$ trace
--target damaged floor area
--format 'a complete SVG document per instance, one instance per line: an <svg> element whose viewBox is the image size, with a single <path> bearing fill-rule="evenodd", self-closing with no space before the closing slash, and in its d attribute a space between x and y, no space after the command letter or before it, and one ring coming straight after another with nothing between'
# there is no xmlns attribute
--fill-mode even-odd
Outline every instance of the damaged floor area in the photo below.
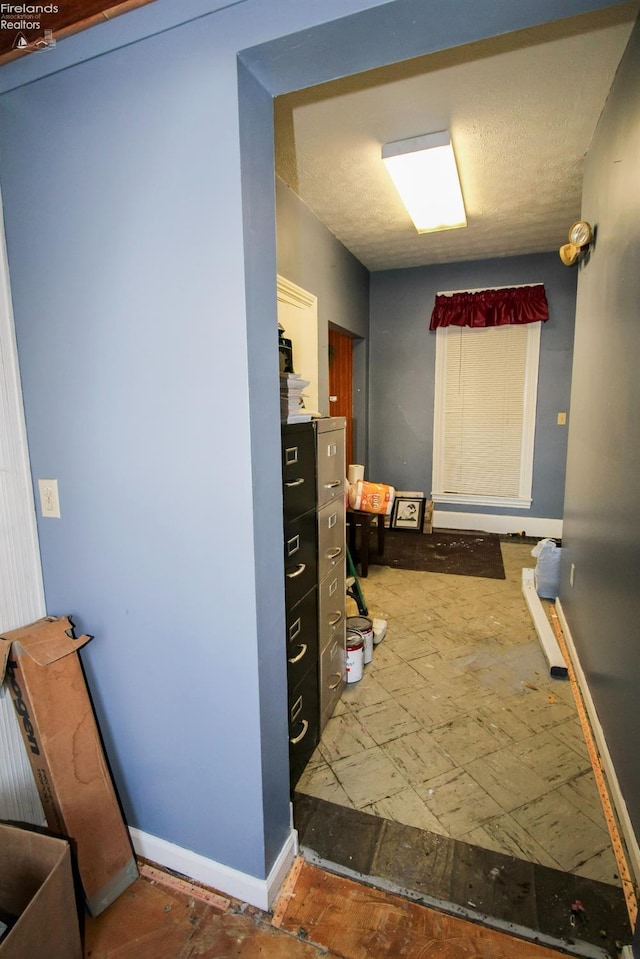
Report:
<svg viewBox="0 0 640 959"><path fill-rule="evenodd" d="M616 959L631 936L624 894L569 681L552 680L521 592L521 568L531 565L530 545L502 543L506 581L371 567L363 586L371 614L389 620L388 633L360 682L347 688L294 797L294 818L305 859L297 860L272 915L143 866L143 876L100 917L86 920L84 959L316 959L383 959L552 959L566 954L594 959Z"/></svg>
<svg viewBox="0 0 640 959"><path fill-rule="evenodd" d="M370 615L388 620L388 629L361 681L347 687L298 786L301 793L443 836L597 881L619 886L618 871L570 684L565 680L552 679L522 592L521 568L533 565L530 543L502 542L506 580L392 569L371 564L368 577L361 581Z"/></svg>
<svg viewBox="0 0 640 959"><path fill-rule="evenodd" d="M143 876L99 917L86 919L84 959L262 959L380 959L391 956L395 959L542 959L560 959L562 953L444 913L330 873L300 860L294 881L286 886L274 916L233 900L207 901L207 890L200 891L165 874L152 880Z"/></svg>

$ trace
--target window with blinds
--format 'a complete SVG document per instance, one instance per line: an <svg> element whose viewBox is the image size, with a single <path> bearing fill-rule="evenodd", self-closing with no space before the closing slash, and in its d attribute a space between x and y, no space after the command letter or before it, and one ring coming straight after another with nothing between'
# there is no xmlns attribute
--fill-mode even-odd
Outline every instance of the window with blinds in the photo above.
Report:
<svg viewBox="0 0 640 959"><path fill-rule="evenodd" d="M435 501L444 502L529 508L531 504L531 495L540 336L541 322L531 324L483 328L449 327L437 330L432 495Z"/></svg>

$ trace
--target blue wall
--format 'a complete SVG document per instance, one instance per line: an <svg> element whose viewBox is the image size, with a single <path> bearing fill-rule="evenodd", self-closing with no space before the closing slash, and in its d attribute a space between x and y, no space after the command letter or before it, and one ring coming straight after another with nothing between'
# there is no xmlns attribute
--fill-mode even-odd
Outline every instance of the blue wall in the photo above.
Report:
<svg viewBox="0 0 640 959"><path fill-rule="evenodd" d="M640 658L638 654L638 624L640 617L640 435L637 422L640 409L640 121L640 25L636 25L586 159L583 198L583 215L596 229L596 240L587 263L579 269L571 423L569 441L561 583L561 599L634 826L640 836L640 760L637 747L638 692L640 688ZM569 586L570 564L575 564L574 587Z"/></svg>
<svg viewBox="0 0 640 959"><path fill-rule="evenodd" d="M542 328L533 481L533 502L530 510L522 511L521 528L526 528L526 517L562 518L567 429L556 425L557 412L569 410L576 274L566 269L556 253L447 264L437 266L378 272L371 274L370 417L369 478L405 489L431 490L433 442L433 420L436 335L428 330L436 292L544 282L551 316ZM487 513L513 513L510 508L443 506L438 509Z"/></svg>
<svg viewBox="0 0 640 959"><path fill-rule="evenodd" d="M318 296L319 350L321 356L327 357L329 323L354 336L353 361L353 390L354 456L355 462L362 462L366 452L368 405L367 381L369 309L369 272L320 221L313 213L281 180L276 180L277 240L278 273ZM328 367L325 362L320 372L320 393L328 395Z"/></svg>
<svg viewBox="0 0 640 959"><path fill-rule="evenodd" d="M70 614L95 637L83 658L129 824L256 877L265 877L289 832L281 534L279 530L279 430L275 320L275 207L271 125L272 95L378 65L606 5L602 0L537 0L403 0L379 5L373 0L253 0L225 5L214 0L159 1L1 68L0 83L0 174L33 476L59 478L62 519L38 521L48 612ZM341 24L314 25L351 13Z"/></svg>
<svg viewBox="0 0 640 959"><path fill-rule="evenodd" d="M260 262L273 281L272 353L260 343L267 325L247 331L236 53L244 44L269 36L269 23L308 24L311 4L275 3L263 18L248 3L89 59L98 29L59 44L47 60L30 57L2 71L5 87L20 81L27 68L53 71L72 45L83 62L9 91L2 96L1 175L13 296L33 476L59 478L62 519L38 522L48 612L72 614L79 628L96 635L83 657L128 823L254 876L264 877L289 833L285 658L279 474L274 238L262 248ZM166 3L117 22L119 42L127 21L133 36L165 21ZM273 191L258 215L273 224ZM323 9L322 17L345 11L343 0Z"/></svg>

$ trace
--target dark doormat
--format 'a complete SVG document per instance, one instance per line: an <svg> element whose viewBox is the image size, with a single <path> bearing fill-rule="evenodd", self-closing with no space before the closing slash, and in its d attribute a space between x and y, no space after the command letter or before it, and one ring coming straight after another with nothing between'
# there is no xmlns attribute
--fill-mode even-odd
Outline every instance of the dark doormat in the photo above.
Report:
<svg viewBox="0 0 640 959"><path fill-rule="evenodd" d="M388 529L385 534L384 556L375 556L374 563L395 568L499 579L505 579L499 536L494 533L455 533L435 532L427 534Z"/></svg>

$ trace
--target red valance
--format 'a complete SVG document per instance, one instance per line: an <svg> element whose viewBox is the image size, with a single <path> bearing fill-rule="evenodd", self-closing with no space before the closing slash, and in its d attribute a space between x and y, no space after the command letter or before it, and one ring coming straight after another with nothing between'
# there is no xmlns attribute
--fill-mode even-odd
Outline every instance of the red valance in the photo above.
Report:
<svg viewBox="0 0 640 959"><path fill-rule="evenodd" d="M478 328L522 324L539 321L545 321L549 318L548 307L544 286L540 285L469 292L455 293L451 295L436 295L434 308L431 317L430 330L451 326L465 326Z"/></svg>

